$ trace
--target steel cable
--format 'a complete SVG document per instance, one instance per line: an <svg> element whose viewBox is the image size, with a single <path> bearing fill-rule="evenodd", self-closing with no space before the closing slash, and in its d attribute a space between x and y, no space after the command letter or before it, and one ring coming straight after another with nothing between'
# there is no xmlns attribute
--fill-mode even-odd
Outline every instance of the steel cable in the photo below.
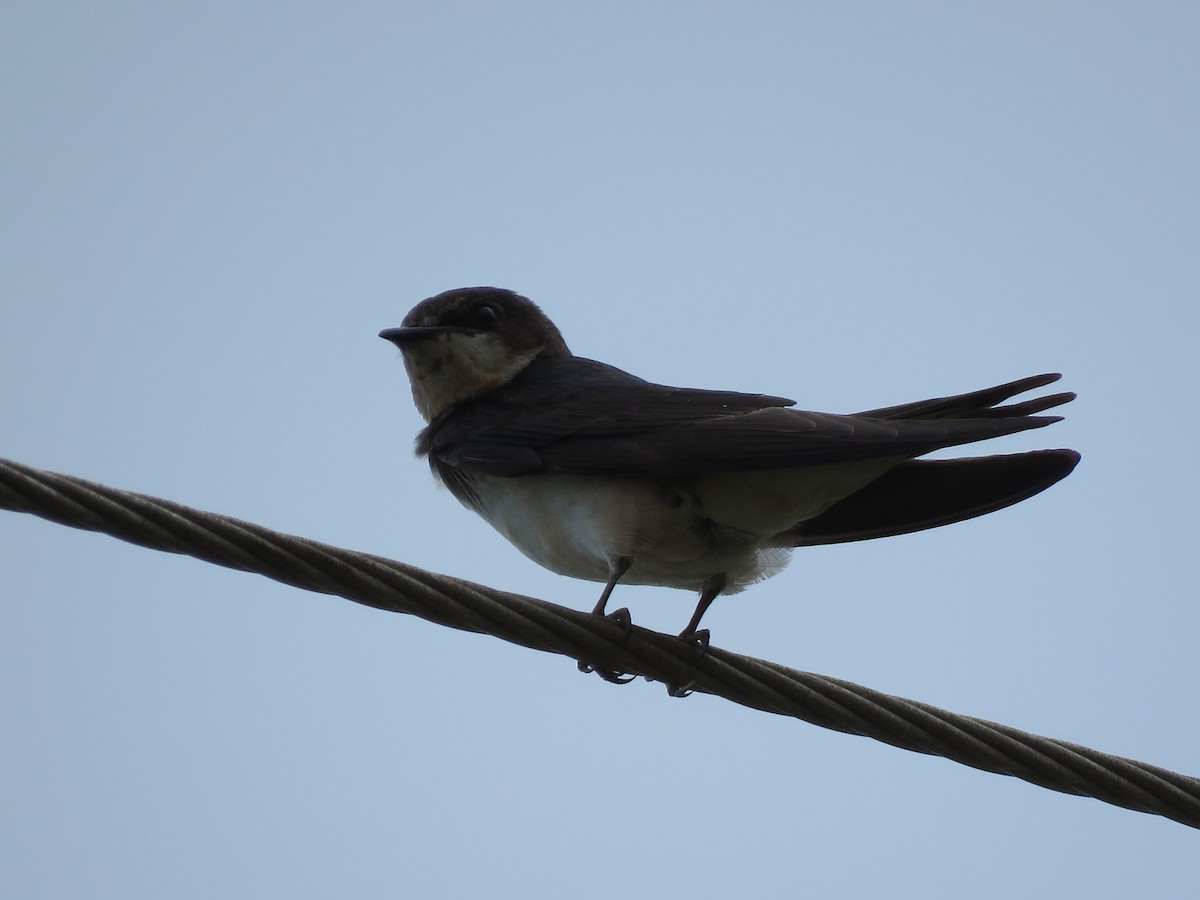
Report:
<svg viewBox="0 0 1200 900"><path fill-rule="evenodd" d="M1094 797L1105 802L1200 827L1200 779L887 694L835 678L805 672L712 647L702 654L694 644L636 626L625 629L610 619L420 569L381 557L350 551L168 501L0 460L0 507L33 514L68 526L101 532L149 548L183 554L224 566L257 573L296 587L338 596L386 611L407 613L453 628L488 634L526 647L561 654L605 670L628 673L722 697L756 709L800 719L829 729L865 736L912 751L938 755L981 770L1010 775L1055 791Z"/></svg>

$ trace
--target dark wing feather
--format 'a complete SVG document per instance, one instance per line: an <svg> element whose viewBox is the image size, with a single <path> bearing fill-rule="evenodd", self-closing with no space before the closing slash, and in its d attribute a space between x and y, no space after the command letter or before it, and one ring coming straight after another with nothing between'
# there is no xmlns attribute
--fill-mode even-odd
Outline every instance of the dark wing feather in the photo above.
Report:
<svg viewBox="0 0 1200 900"><path fill-rule="evenodd" d="M777 538L782 546L806 546L864 540L908 533L954 523L993 512L1031 497L1061 480L1073 470L1080 458L1076 451L1062 449L1033 451L1018 454L944 460L913 460L901 463L859 491L833 505L823 513L800 524Z"/></svg>
<svg viewBox="0 0 1200 900"><path fill-rule="evenodd" d="M772 396L676 388L647 382L612 367L573 357L537 361L506 385L435 420L419 439L418 449L443 464L482 474L515 475L539 472L582 474L645 474L663 477L685 477L709 472L775 469L872 458L916 456L938 449L1047 425L1059 418L997 412L986 407L988 397L1008 398L1002 389L875 411L871 416L846 416L788 409L794 401ZM916 413L910 418L899 418L900 411ZM977 410L974 416L963 417L964 409Z"/></svg>

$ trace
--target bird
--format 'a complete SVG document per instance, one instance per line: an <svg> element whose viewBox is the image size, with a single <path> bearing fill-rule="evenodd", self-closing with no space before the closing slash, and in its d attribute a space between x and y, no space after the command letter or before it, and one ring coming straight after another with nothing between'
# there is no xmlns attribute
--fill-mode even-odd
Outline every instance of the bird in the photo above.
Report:
<svg viewBox="0 0 1200 900"><path fill-rule="evenodd" d="M795 548L900 535L970 519L1028 499L1070 474L1081 457L1072 449L1047 449L1001 455L925 460L927 453L1053 424L1062 416L1039 414L1075 399L1068 391L1005 404L1006 400L1059 381L1059 373L1027 377L990 388L846 415L798 410L795 401L781 396L666 386L572 353L557 327L533 301L509 289L483 286L451 289L419 302L397 326L379 334L400 349L416 409L427 424L416 437L416 454L427 459L437 480L533 561L556 573L604 584L593 613L614 616L628 628L629 611L605 612L617 582L687 589L699 599L680 637L707 648L710 633L698 626L712 601L781 572Z"/></svg>

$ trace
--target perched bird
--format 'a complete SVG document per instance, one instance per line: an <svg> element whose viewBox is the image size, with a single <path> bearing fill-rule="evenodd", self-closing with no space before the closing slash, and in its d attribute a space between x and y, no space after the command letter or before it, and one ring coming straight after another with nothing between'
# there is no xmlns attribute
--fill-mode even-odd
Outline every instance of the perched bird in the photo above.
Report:
<svg viewBox="0 0 1200 900"><path fill-rule="evenodd" d="M417 453L428 458L434 473L464 505L477 512L529 558L560 574L605 583L594 612L602 615L617 581L698 591L699 603L680 636L708 643L698 623L713 600L780 572L795 547L861 540L913 532L976 517L1026 499L1065 477L1080 459L1074 450L1061 449L934 461L914 459L932 451L1049 425L1062 417L1034 415L1074 399L1068 392L1002 405L1010 397L1058 381L1058 374L1034 376L975 392L845 415L803 411L783 397L674 387L651 383L608 365L573 355L556 327L533 302L507 289L472 287L448 291L418 303L399 326L379 333L401 349L416 406L428 425L417 438Z"/></svg>

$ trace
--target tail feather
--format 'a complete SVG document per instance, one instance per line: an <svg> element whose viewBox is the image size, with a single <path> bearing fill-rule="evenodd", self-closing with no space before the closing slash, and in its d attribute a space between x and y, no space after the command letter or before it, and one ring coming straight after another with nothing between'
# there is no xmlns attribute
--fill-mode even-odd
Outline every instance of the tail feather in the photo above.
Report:
<svg viewBox="0 0 1200 900"><path fill-rule="evenodd" d="M1017 395L1059 381L1061 374L1049 373L1021 379L1001 385L955 396L936 398L862 412L855 414L864 417L891 419L1004 418L1025 416L1062 405L1074 399L1076 395L1071 392L1062 392L1005 406L997 405Z"/></svg>

